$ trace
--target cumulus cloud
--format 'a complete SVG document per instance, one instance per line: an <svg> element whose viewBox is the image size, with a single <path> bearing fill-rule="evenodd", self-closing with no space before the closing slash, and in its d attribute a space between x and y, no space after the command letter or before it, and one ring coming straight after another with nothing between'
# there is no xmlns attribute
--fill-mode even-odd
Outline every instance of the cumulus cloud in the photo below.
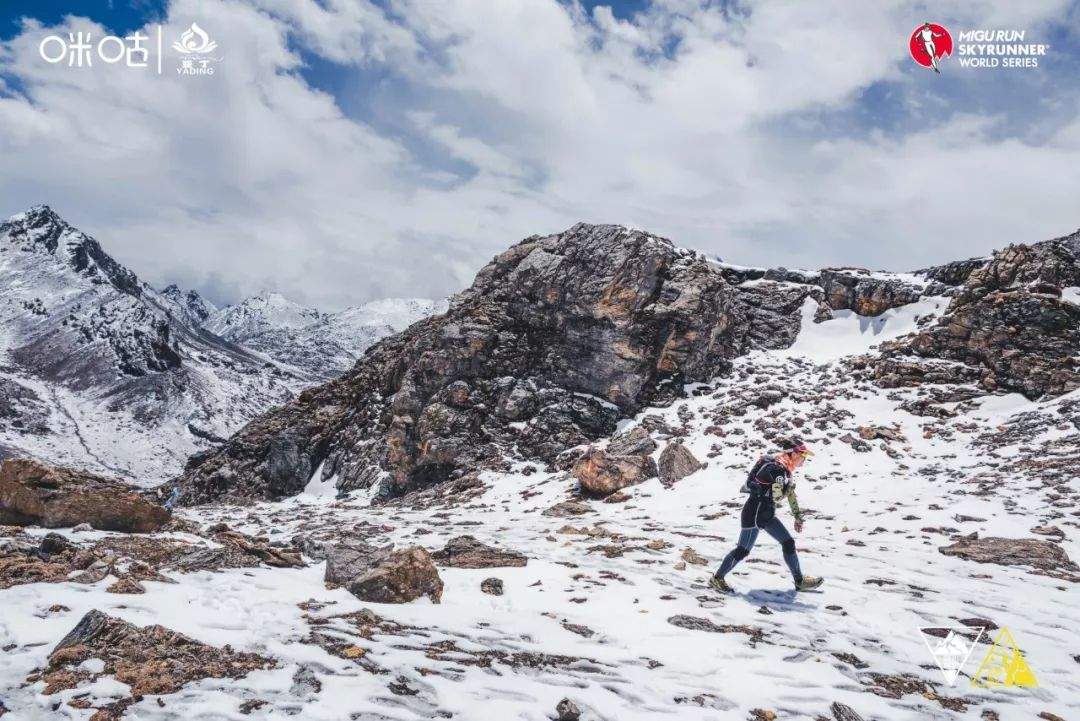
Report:
<svg viewBox="0 0 1080 721"><path fill-rule="evenodd" d="M178 0L169 6L164 34L172 38L195 20L219 41L224 58L213 78L162 77L121 67L81 69L41 62L36 47L45 34L84 30L98 37L107 30L77 16L49 29L31 21L0 52L0 196L8 213L39 201L52 204L151 282L182 281L226 302L265 288L329 308L389 295L439 296L460 289L489 257L524 236L559 230L579 220L623 223L651 229L680 243L739 262L808 267L847 263L904 269L986 252L1007 242L1047 238L1078 226L1080 112L1075 74L1050 84L1052 66L1029 74L1048 95L1036 137L1016 120L1026 110L973 93L971 83L995 84L947 64L948 77L931 77L907 59L903 40L925 12L917 3L713 3L696 0L656 0L633 18L558 0L395 2L392 10L367 0ZM1063 2L981 3L935 8L958 26L1022 26L1034 33L1065 32L1067 55L1069 6ZM1026 81L1009 75L1000 85Z"/></svg>

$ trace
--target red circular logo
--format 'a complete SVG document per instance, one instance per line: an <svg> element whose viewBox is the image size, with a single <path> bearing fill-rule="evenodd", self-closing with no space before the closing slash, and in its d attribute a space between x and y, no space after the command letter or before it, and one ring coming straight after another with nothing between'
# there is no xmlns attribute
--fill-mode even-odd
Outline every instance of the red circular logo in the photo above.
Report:
<svg viewBox="0 0 1080 721"><path fill-rule="evenodd" d="M939 73L938 64L939 59L945 56L951 56L953 49L953 40L950 33L944 26L934 23L924 23L914 29L909 39L909 51L915 63Z"/></svg>

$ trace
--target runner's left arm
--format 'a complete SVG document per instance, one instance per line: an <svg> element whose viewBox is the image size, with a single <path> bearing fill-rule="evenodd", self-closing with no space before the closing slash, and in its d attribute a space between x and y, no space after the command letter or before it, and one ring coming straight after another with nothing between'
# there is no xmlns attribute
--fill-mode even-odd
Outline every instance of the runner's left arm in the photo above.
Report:
<svg viewBox="0 0 1080 721"><path fill-rule="evenodd" d="M803 517L796 494L794 484L792 484L787 494L788 501L790 509L795 520L800 523L803 521Z"/></svg>

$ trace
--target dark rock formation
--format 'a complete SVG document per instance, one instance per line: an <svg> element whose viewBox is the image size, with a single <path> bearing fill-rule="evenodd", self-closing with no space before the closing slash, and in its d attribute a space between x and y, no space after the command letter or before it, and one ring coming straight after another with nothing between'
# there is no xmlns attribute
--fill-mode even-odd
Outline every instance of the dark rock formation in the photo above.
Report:
<svg viewBox="0 0 1080 721"><path fill-rule="evenodd" d="M522 454L547 460L566 448L611 434L619 417L675 395L683 382L708 379L727 368L730 359L744 350L747 323L730 286L703 256L675 248L668 240L619 227L578 225L561 234L528 238L499 256L480 272L472 286L454 298L447 314L423 320L372 348L349 375L301 394L296 400L251 422L225 446L192 459L179 482L186 504L228 495L278 497L298 492L321 464L326 478L336 473L345 491L379 482L386 496L442 481L492 461L500 448L517 447Z"/></svg>
<svg viewBox="0 0 1080 721"><path fill-rule="evenodd" d="M966 282L972 272L986 265L989 261L984 258L974 258L966 260L957 261L916 271L919 274L934 282L947 286L959 286Z"/></svg>
<svg viewBox="0 0 1080 721"><path fill-rule="evenodd" d="M472 568L521 567L527 565L527 556L516 551L499 549L485 544L470 535L464 535L449 540L444 548L432 553L432 557L439 565L460 568Z"/></svg>
<svg viewBox="0 0 1080 721"><path fill-rule="evenodd" d="M953 375L952 382L965 382L970 369L984 389L1017 391L1033 399L1046 395L1058 395L1080 387L1080 371L1075 354L1080 344L1080 307L1060 299L1062 287L1080 285L1080 256L1065 239L1030 245L1014 245L996 253L988 263L972 271L955 295L944 315L926 329L882 345L881 358L873 375L890 386L925 382L924 363L903 360L903 356L959 362L969 367L937 368Z"/></svg>
<svg viewBox="0 0 1080 721"><path fill-rule="evenodd" d="M34 524L49 528L72 527L84 522L99 530L143 533L158 530L169 521L170 515L165 509L145 499L133 487L88 473L47 465L28 459L6 459L0 465L0 524L17 525Z"/></svg>
<svg viewBox="0 0 1080 721"><path fill-rule="evenodd" d="M358 546L342 545L328 550L326 580L329 586L343 586L361 600L380 603L406 603L426 595L436 604L441 600L443 584L430 554L421 547L413 547L396 551L391 547L379 549L370 549Z"/></svg>
<svg viewBox="0 0 1080 721"><path fill-rule="evenodd" d="M771 297L765 307L775 312L797 297L800 306L803 298L810 296L832 310L851 310L861 315L876 316L890 309L916 301L928 291L925 287L893 278L885 278L861 268L832 268L814 272L791 271L784 268L770 269L736 268L721 265L721 274L738 288L740 294L755 295L766 289ZM787 296L778 299L775 294L781 289ZM747 281L772 281L767 283L748 284ZM764 305L759 301L747 299L753 305ZM918 271L925 274L938 269Z"/></svg>
<svg viewBox="0 0 1080 721"><path fill-rule="evenodd" d="M875 316L895 307L918 301L922 293L922 289L895 279L881 279L868 274L864 275L858 272L835 270L822 270L818 281L824 291L826 304L833 310L851 310L860 315Z"/></svg>

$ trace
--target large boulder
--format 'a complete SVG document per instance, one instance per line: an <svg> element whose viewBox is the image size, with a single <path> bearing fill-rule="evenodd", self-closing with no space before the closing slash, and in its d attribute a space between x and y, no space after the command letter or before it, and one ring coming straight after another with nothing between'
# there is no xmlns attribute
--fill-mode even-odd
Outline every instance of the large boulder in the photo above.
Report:
<svg viewBox="0 0 1080 721"><path fill-rule="evenodd" d="M73 527L84 522L99 530L144 533L158 530L170 520L168 511L139 494L134 487L85 472L48 465L30 459L19 458L0 461L0 525L37 525L48 528Z"/></svg>
<svg viewBox="0 0 1080 721"><path fill-rule="evenodd" d="M620 417L677 396L686 382L708 380L729 367L731 359L745 351L750 324L731 286L705 257L649 233L619 227L580 224L560 234L528 238L497 257L479 273L471 287L454 297L446 314L427 318L372 347L350 373L325 385L306 390L287 405L252 421L226 444L192 459L179 481L182 503L196 503L224 496L279 497L298 492L320 466L325 478L336 477L342 491L377 485L383 497L398 495L495 464L507 453L549 461L568 448L611 435Z"/></svg>
<svg viewBox="0 0 1080 721"><path fill-rule="evenodd" d="M595 496L608 496L626 487L640 483L658 475L657 464L650 454L656 450L656 444L641 426L613 438L606 448L590 448L573 464L572 473L585 493Z"/></svg>
<svg viewBox="0 0 1080 721"><path fill-rule="evenodd" d="M326 579L329 586L343 586L351 593L364 601L380 603L406 603L427 595L433 603L440 603L443 588L443 584L431 555L423 548L417 547L395 550L391 547L368 550L358 546L344 545L328 549Z"/></svg>
<svg viewBox="0 0 1080 721"><path fill-rule="evenodd" d="M500 549L483 543L471 535L465 535L450 539L443 549L433 552L432 557L439 565L460 568L470 568L519 567L527 565L527 556L516 551Z"/></svg>

